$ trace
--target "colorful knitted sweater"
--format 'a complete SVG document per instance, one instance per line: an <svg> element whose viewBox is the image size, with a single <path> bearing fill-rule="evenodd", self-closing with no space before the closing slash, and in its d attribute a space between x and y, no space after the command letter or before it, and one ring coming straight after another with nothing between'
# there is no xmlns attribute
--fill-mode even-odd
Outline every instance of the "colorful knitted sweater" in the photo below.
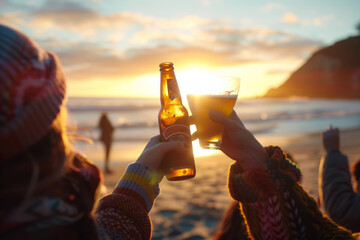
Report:
<svg viewBox="0 0 360 240"><path fill-rule="evenodd" d="M96 190L101 180L101 175L99 169L85 158L78 154L64 176L22 204L12 203L8 196L0 196L2 204L0 210L0 239L76 239L119 239L124 240L151 239L151 224L148 214L159 192L158 177L156 173L144 165L139 163L130 164L116 187L111 194L100 199L95 218L91 214L96 196Z"/></svg>
<svg viewBox="0 0 360 240"><path fill-rule="evenodd" d="M129 165L125 173L112 193L102 198L99 203L96 213L96 221L100 229L100 239L132 239L130 240L151 239L151 223L148 214L155 200L159 193L159 187L157 175L154 171L142 164L138 163L134 163Z"/></svg>
<svg viewBox="0 0 360 240"><path fill-rule="evenodd" d="M276 147L268 147L267 150L270 157L268 161L261 167L250 171L244 172L238 163L231 165L228 184L231 196L236 200L240 202L240 207L246 220L248 238L259 239L354 239L350 231L337 225L326 216L323 215L318 208L315 201L297 182L301 175L300 171L294 163L287 159L280 148Z"/></svg>

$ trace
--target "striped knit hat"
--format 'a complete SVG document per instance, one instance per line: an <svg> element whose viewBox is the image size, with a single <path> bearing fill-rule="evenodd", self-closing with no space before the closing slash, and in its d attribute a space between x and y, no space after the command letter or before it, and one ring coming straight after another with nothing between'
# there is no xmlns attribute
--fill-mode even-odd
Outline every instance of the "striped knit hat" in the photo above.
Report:
<svg viewBox="0 0 360 240"><path fill-rule="evenodd" d="M0 163L23 151L42 138L47 132L60 110L61 105L64 103L66 84L65 86L65 78L59 61L55 55L42 49L37 45L27 36L15 30L0 24Z"/></svg>

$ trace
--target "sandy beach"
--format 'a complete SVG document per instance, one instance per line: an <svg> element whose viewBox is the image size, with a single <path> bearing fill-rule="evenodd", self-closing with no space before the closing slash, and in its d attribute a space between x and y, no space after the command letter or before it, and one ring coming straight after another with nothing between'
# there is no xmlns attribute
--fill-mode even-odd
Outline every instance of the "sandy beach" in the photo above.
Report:
<svg viewBox="0 0 360 240"><path fill-rule="evenodd" d="M219 152L218 154L196 158L197 175L194 179L177 182L168 182L165 177L160 184L161 191L160 195L155 202L150 214L153 225L153 239L161 240L176 239L189 239L194 240L207 239L211 239L212 234L216 231L220 220L231 199L226 186L227 180L227 172L230 165L233 161ZM318 193L318 168L321 157L323 153L321 141L321 132L288 139L282 139L272 142L259 140L264 145L279 145L285 150L291 153L299 165L303 175L302 183L307 191L317 199ZM341 131L341 149L349 158L350 163L360 158L360 128L356 128L343 131ZM110 175L105 175L104 181L106 188L106 192L110 192L114 187L126 168L128 163L135 160L127 159L121 163L117 162L113 167L114 173ZM114 147L112 155L114 157L125 156L120 152L124 150Z"/></svg>

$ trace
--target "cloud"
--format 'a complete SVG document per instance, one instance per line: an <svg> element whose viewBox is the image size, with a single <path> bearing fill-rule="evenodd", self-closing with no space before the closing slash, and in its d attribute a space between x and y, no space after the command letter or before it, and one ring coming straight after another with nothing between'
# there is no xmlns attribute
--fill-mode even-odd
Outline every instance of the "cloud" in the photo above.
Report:
<svg viewBox="0 0 360 240"><path fill-rule="evenodd" d="M281 9L279 10L284 10L286 9L285 6L279 3L269 2L271 3L268 3L264 6L262 8L263 11L269 11L276 10Z"/></svg>
<svg viewBox="0 0 360 240"><path fill-rule="evenodd" d="M27 3L16 1L16 2L8 0L0 0L0 6L4 9L8 9L12 12L16 10L17 11L29 10L34 8L34 7L31 3L25 2Z"/></svg>
<svg viewBox="0 0 360 240"><path fill-rule="evenodd" d="M268 71L264 74L269 75L280 75L287 74L293 69L273 69Z"/></svg>
<svg viewBox="0 0 360 240"><path fill-rule="evenodd" d="M107 49L95 48L90 45L79 45L57 52L66 72L67 76L73 80L87 80L93 76L100 76L104 78L112 78L116 77L125 81L130 76L147 74L157 71L157 64L161 62L170 60L176 62L177 67L184 68L194 66L218 67L225 66L230 66L241 62L248 63L256 60L241 60L235 61L229 56L227 52L216 52L208 49L197 47L176 48L171 46L159 46L152 48L136 49L130 50L123 56L111 55L111 49Z"/></svg>
<svg viewBox="0 0 360 240"><path fill-rule="evenodd" d="M209 6L211 3L211 1L209 0L201 0L201 4L204 6Z"/></svg>
<svg viewBox="0 0 360 240"><path fill-rule="evenodd" d="M62 8L64 9L45 10L41 10L31 13L31 19L32 19L30 23L32 27L49 28L58 28L67 31L79 33L85 35L89 32L93 32L94 34L101 29L106 30L122 28L138 23L142 24L138 21L142 21L138 14L128 13L118 13L105 16L100 15L99 13L93 10L88 9L74 8L70 9Z"/></svg>
<svg viewBox="0 0 360 240"><path fill-rule="evenodd" d="M313 23L318 26L321 26L328 22L329 22L335 19L336 18L332 15L328 15L324 16L316 18L313 19Z"/></svg>
<svg viewBox="0 0 360 240"><path fill-rule="evenodd" d="M156 71L158 63L165 61L172 61L176 62L178 67L183 69L193 66L203 66L209 68L216 68L259 63L264 62L270 62L276 59L298 59L306 57L310 53L319 47L321 43L305 39L285 33L269 30L267 35L265 30L261 31L256 31L255 29L241 30L232 29L227 31L227 34L219 30L206 32L207 36L216 35L216 37L205 43L201 46L201 43L191 45L190 42L181 47L173 46L170 44L151 47L132 48L125 51L116 53L115 49L101 47L94 43L78 43L67 46L62 46L61 50L56 51L64 66L66 73L71 80L86 80L95 76L105 78L116 78L120 81L125 81L130 76L148 74ZM257 40L253 40L252 32L260 32ZM275 37L280 38L274 42ZM243 42L242 39L250 39Z"/></svg>
<svg viewBox="0 0 360 240"><path fill-rule="evenodd" d="M282 18L282 22L286 24L294 24L299 23L299 20L295 14L291 13L285 13Z"/></svg>
<svg viewBox="0 0 360 240"><path fill-rule="evenodd" d="M17 28L25 23L21 17L22 16L21 13L17 12L13 12L11 13L7 13L0 15L0 23L2 23L12 27Z"/></svg>
<svg viewBox="0 0 360 240"><path fill-rule="evenodd" d="M266 63L279 60L303 59L323 43L297 36L291 33L264 27L243 28L229 20L202 18L198 16L187 16L175 19L156 18L131 12L120 12L104 15L95 10L73 2L50 0L41 7L27 12L0 15L0 19L17 22L17 24L34 30L30 36L46 49L55 52L59 57L63 65L67 78L71 81L82 81L94 78L99 79L114 79L126 82L131 77L136 75L157 74L158 63L165 61L176 61L176 66L183 69L194 66L203 66L207 68L215 68ZM295 23L298 19L294 15L287 18L287 22Z"/></svg>

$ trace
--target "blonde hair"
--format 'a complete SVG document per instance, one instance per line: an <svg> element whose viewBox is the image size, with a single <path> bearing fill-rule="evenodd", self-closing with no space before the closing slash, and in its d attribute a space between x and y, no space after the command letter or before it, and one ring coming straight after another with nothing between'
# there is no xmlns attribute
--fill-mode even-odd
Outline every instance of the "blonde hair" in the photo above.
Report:
<svg viewBox="0 0 360 240"><path fill-rule="evenodd" d="M63 176L68 168L72 164L72 160L74 156L74 152L69 142L66 132L66 126L67 112L65 107L62 107L58 115L52 124L49 130L44 137L24 151L1 165L0 200L8 201L11 204L17 204L28 201L33 195L49 186Z"/></svg>

